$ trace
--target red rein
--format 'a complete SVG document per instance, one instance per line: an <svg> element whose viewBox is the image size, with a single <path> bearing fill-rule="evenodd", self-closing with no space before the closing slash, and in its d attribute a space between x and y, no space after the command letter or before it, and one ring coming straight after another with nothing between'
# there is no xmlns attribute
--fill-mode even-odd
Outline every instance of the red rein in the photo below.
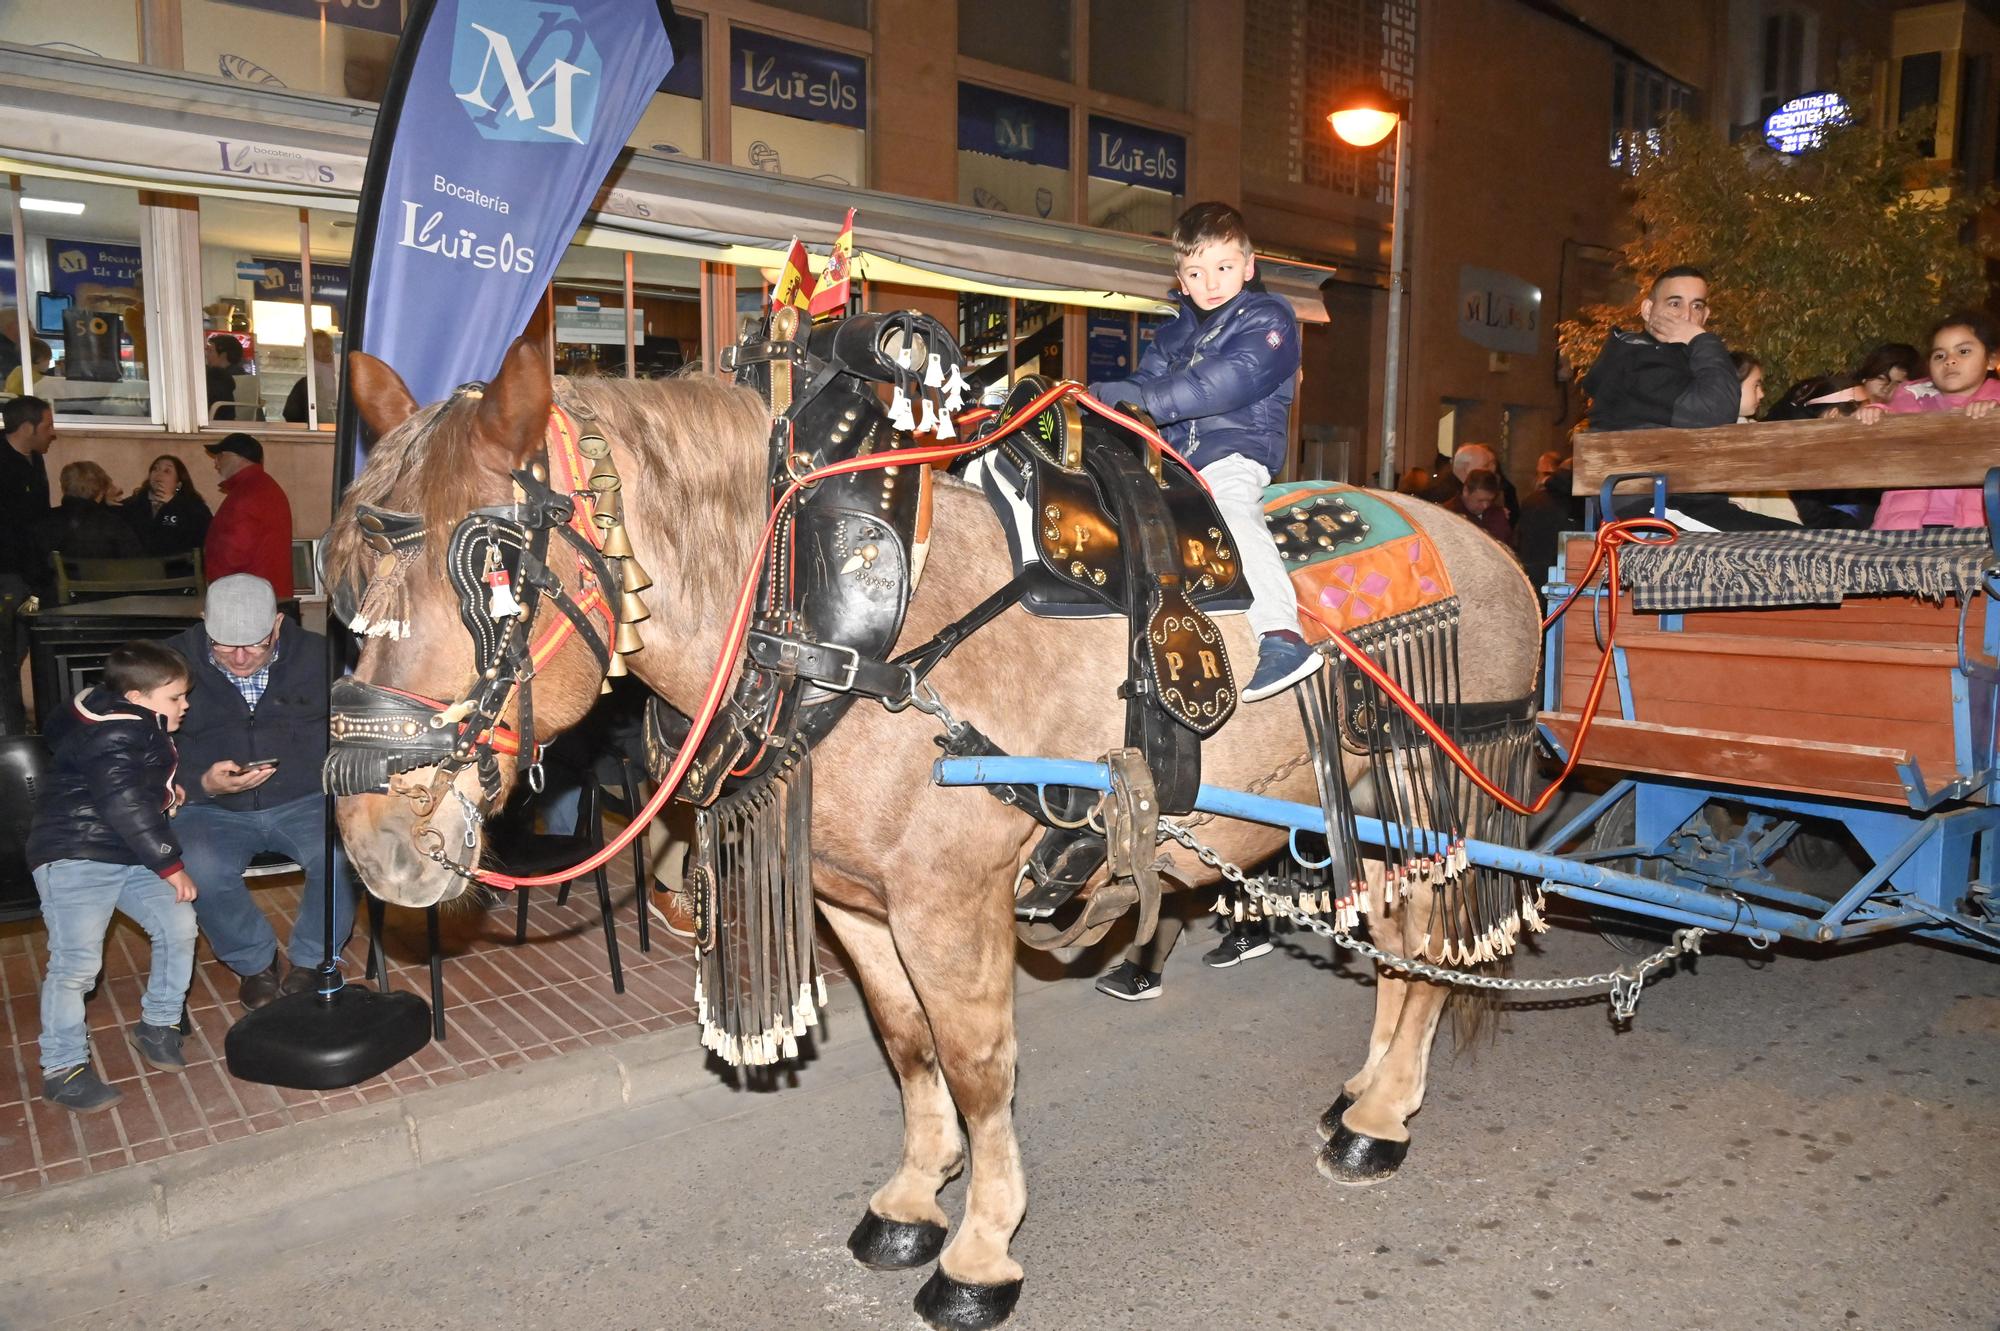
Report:
<svg viewBox="0 0 2000 1331"><path fill-rule="evenodd" d="M678 788L723 699L749 627L763 561L784 512L800 491L823 479L891 466L942 465L1012 432L1056 401L1069 397L1095 413L1140 435L1199 479L1199 473L1152 429L1089 396L1081 384L1063 381L1021 407L996 430L978 441L891 450L826 465L793 482L776 502L741 585L706 692L673 764L654 794L615 838L576 866L554 873L519 877L490 870L476 871L479 880L499 890L554 886L594 871L621 853L652 822ZM1498 790L1400 688L1343 635L1329 630L1339 648L1386 691L1479 787L1516 812L1531 812ZM1671 525L1652 519L1632 519L1604 526L1590 565L1569 598L1544 622L1544 628L1566 611L1606 557L1615 589L1618 545L1636 538L1629 533L1646 528L1674 535ZM1538 798L1531 811L1542 808L1574 767L1606 678L1610 654L1607 649L1592 686L1569 764L1559 780ZM994 416L993 410L981 408L957 417L957 424L970 428ZM1617 620L1614 598L1607 630L1607 648Z"/></svg>

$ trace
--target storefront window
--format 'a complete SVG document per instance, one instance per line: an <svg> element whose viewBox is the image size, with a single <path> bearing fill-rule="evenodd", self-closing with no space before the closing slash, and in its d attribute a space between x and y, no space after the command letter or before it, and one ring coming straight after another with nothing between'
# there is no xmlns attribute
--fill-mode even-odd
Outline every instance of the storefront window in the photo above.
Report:
<svg viewBox="0 0 2000 1331"><path fill-rule="evenodd" d="M671 375L703 360L701 317L699 293L700 265L696 260L641 253L634 255L634 293L644 342L634 348L637 377L650 378Z"/></svg>
<svg viewBox="0 0 2000 1331"><path fill-rule="evenodd" d="M1066 307L979 293L964 293L959 296L959 337L968 368L965 376L976 398L990 405L1000 400L1008 386L1027 374L1043 374L1055 379L1063 376L1063 335Z"/></svg>
<svg viewBox="0 0 2000 1331"><path fill-rule="evenodd" d="M738 26L731 31L732 161L737 165L774 174L802 177L837 186L856 187L866 184L867 70L864 56L812 46Z"/></svg>
<svg viewBox="0 0 2000 1331"><path fill-rule="evenodd" d="M29 363L33 373L33 394L50 401L59 417L96 416L151 420L152 407L140 211L134 191L67 181L27 179L19 199L27 249L14 270L15 289L4 313L10 335L16 330L16 299L28 311L30 328Z"/></svg>
<svg viewBox="0 0 2000 1331"><path fill-rule="evenodd" d="M1143 235L1168 235L1181 208L1187 173L1186 139L1173 133L1092 115L1089 121L1088 150L1088 224Z"/></svg>
<svg viewBox="0 0 2000 1331"><path fill-rule="evenodd" d="M136 7L128 0L5 0L0 0L0 40L19 45L43 47L57 52L131 62L140 60Z"/></svg>
<svg viewBox="0 0 2000 1331"><path fill-rule="evenodd" d="M705 120L702 101L704 89L703 21L698 17L677 14L674 44L678 54L673 68L645 110L627 143L637 151L662 156L706 156Z"/></svg>
<svg viewBox="0 0 2000 1331"><path fill-rule="evenodd" d="M350 279L351 219L324 213L310 215L312 301L308 315L303 290L301 211L292 207L207 198L200 214L202 318L204 334L218 354L206 358L204 422L224 428L241 421L308 426L332 422L336 410ZM234 342L243 353L237 361L218 338ZM308 381L308 352L314 372Z"/></svg>
<svg viewBox="0 0 2000 1331"><path fill-rule="evenodd" d="M1072 79L1071 0L1019 0L1006 4L995 4L988 0L958 0L960 55L1066 81Z"/></svg>
<svg viewBox="0 0 2000 1331"><path fill-rule="evenodd" d="M958 147L959 203L991 210L1064 221L1074 219L1068 108L962 82L959 87Z"/></svg>
<svg viewBox="0 0 2000 1331"><path fill-rule="evenodd" d="M1094 90L1173 110L1186 109L1188 62L1186 0L1089 0L1089 84Z"/></svg>
<svg viewBox="0 0 2000 1331"><path fill-rule="evenodd" d="M401 0L193 0L181 0L184 67L191 71L248 84L376 102L381 101L404 16Z"/></svg>

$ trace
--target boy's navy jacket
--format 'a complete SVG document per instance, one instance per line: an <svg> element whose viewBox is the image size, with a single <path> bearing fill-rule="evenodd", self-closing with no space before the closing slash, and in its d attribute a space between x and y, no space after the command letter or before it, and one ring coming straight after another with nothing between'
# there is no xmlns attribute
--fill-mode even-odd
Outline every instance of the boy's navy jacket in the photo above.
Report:
<svg viewBox="0 0 2000 1331"><path fill-rule="evenodd" d="M1180 307L1176 317L1158 331L1132 377L1091 386L1092 395L1113 406L1124 400L1143 407L1161 427L1162 436L1198 469L1233 453L1246 456L1276 476L1284 464L1300 351L1296 317L1289 303L1252 281L1237 297L1203 321L1184 293L1175 297Z"/></svg>
<svg viewBox="0 0 2000 1331"><path fill-rule="evenodd" d="M52 718L44 737L54 750L52 769L38 801L27 845L30 868L66 858L147 867L164 878L183 868L181 849L170 823L178 755L160 714L95 687L83 693Z"/></svg>

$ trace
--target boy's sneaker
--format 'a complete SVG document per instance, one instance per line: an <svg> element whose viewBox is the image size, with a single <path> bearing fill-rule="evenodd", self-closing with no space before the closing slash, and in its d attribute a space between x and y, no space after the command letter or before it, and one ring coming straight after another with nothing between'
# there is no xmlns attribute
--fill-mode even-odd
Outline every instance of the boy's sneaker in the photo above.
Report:
<svg viewBox="0 0 2000 1331"><path fill-rule="evenodd" d="M89 1062L45 1075L42 1096L45 1101L78 1113L92 1113L107 1109L123 1100L122 1093L104 1083Z"/></svg>
<svg viewBox="0 0 2000 1331"><path fill-rule="evenodd" d="M1271 952L1273 947L1269 922L1262 920L1244 920L1229 931L1217 946L1203 955L1202 962L1213 968L1227 968Z"/></svg>
<svg viewBox="0 0 2000 1331"><path fill-rule="evenodd" d="M182 1031L176 1026L155 1026L142 1022L134 1025L128 1033L128 1040L144 1062L155 1069L172 1072L185 1070L186 1062L182 1048Z"/></svg>
<svg viewBox="0 0 2000 1331"><path fill-rule="evenodd" d="M1250 681L1241 694L1243 702L1255 702L1282 692L1315 673L1325 659L1296 632L1282 630L1260 636L1258 663Z"/></svg>
<svg viewBox="0 0 2000 1331"><path fill-rule="evenodd" d="M1161 992L1161 972L1143 972L1137 964L1128 960L1122 962L1097 980L1095 987L1098 991L1124 1001L1139 1001L1157 998Z"/></svg>

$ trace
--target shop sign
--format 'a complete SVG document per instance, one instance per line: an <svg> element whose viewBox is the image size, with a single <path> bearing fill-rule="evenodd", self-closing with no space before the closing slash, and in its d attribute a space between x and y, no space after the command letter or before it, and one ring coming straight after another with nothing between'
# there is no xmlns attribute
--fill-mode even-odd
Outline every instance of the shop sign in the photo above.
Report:
<svg viewBox="0 0 2000 1331"><path fill-rule="evenodd" d="M1070 166L1069 113L1065 107L1020 97L968 83L959 84L958 147L962 150L1066 170Z"/></svg>
<svg viewBox="0 0 2000 1331"><path fill-rule="evenodd" d="M1175 134L1092 115L1089 120L1089 173L1091 177L1160 190L1176 196L1184 192L1186 175L1186 139Z"/></svg>
<svg viewBox="0 0 2000 1331"><path fill-rule="evenodd" d="M1088 315L1086 328L1087 336L1086 379L1089 384L1130 378L1133 370L1131 315L1096 311Z"/></svg>
<svg viewBox="0 0 2000 1331"><path fill-rule="evenodd" d="M1492 351L1531 355L1538 349L1542 294L1538 287L1510 274L1469 265L1461 265L1458 327L1463 337Z"/></svg>
<svg viewBox="0 0 2000 1331"><path fill-rule="evenodd" d="M625 338L625 311L623 307L611 308L557 305L555 309L556 321L555 329L557 342L623 345ZM645 341L643 321L635 318L633 328L634 346L642 346Z"/></svg>
<svg viewBox="0 0 2000 1331"><path fill-rule="evenodd" d="M140 288L141 252L138 246L51 238L46 239L51 293L69 296L78 308L111 308L134 302Z"/></svg>
<svg viewBox="0 0 2000 1331"><path fill-rule="evenodd" d="M749 107L792 117L866 129L866 60L861 56L814 47L742 27L731 28L731 100L734 105Z"/></svg>
<svg viewBox="0 0 2000 1331"><path fill-rule="evenodd" d="M251 277L255 299L298 303L301 299L302 265L298 260L259 259L251 262L256 271ZM316 262L312 265L313 303L332 307L337 326L344 326L351 271L346 265ZM245 266L239 263L239 277Z"/></svg>
<svg viewBox="0 0 2000 1331"><path fill-rule="evenodd" d="M1838 93L1822 91L1806 94L1785 103L1770 114L1764 122L1764 139L1770 148L1782 154L1799 155L1818 147L1826 129L1846 123L1849 117L1849 107Z"/></svg>
<svg viewBox="0 0 2000 1331"><path fill-rule="evenodd" d="M330 23L392 35L398 34L402 27L401 0L224 0L239 7L317 21L323 16Z"/></svg>

